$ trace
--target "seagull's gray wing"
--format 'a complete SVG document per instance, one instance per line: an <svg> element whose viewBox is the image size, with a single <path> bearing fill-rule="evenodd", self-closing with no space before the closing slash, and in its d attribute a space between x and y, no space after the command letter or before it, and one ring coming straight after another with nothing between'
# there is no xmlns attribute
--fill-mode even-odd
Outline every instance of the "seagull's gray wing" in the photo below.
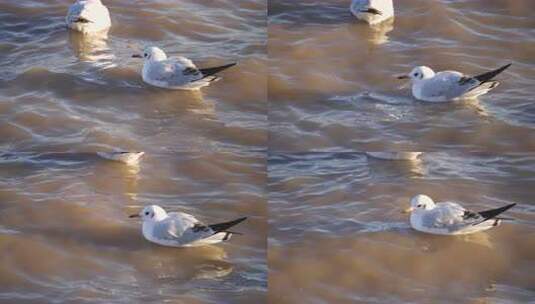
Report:
<svg viewBox="0 0 535 304"><path fill-rule="evenodd" d="M420 219L422 227L428 232L442 234L459 234L470 233L488 229L499 224L500 220L505 219L498 216L517 204L513 203L502 207L478 212L470 211L455 203L448 203L438 203L436 207L428 212L425 212Z"/></svg>
<svg viewBox="0 0 535 304"><path fill-rule="evenodd" d="M196 224L197 220L193 217L189 215L181 213L170 213L168 218L162 221L156 223L153 228L153 236L158 239L163 240L177 242L175 243L179 244L183 243L183 236L185 232Z"/></svg>
<svg viewBox="0 0 535 304"><path fill-rule="evenodd" d="M186 77L191 77L193 81L202 78L202 73L195 65L190 59L180 56L174 59L176 63L176 64L181 66L182 74Z"/></svg>
<svg viewBox="0 0 535 304"><path fill-rule="evenodd" d="M150 79L162 82L171 87L176 86L180 86L188 84L202 78L202 74L194 67L189 66L185 66L181 61L171 60L166 60L168 61L159 62L151 64L148 74L149 78Z"/></svg>
<svg viewBox="0 0 535 304"><path fill-rule="evenodd" d="M445 203L438 203L435 208L423 214L421 220L422 226L432 230L434 229L445 230L451 233L471 225L479 220L478 214L465 209L458 204L447 202Z"/></svg>
<svg viewBox="0 0 535 304"><path fill-rule="evenodd" d="M178 241L186 229L181 222L171 219L166 220L162 221L155 224L152 231L154 237L161 240L172 241L180 242Z"/></svg>
<svg viewBox="0 0 535 304"><path fill-rule="evenodd" d="M444 97L446 100L451 100L459 97L480 84L477 80L473 79L467 81L467 76L455 71L444 71L438 73L432 78L426 81L421 90L422 95L427 97L436 98Z"/></svg>
<svg viewBox="0 0 535 304"><path fill-rule="evenodd" d="M511 64L507 64L499 68L479 75L473 76L464 75L455 71L445 71L437 73L435 77L426 82L422 89L423 96L434 97L439 97L443 96L450 100L461 97L473 97L483 94L496 87L499 83L498 81L494 81L492 79L512 65Z"/></svg>
<svg viewBox="0 0 535 304"><path fill-rule="evenodd" d="M210 227L203 224L191 215L184 213L179 212L175 213L169 213L169 217L167 219L156 224L153 229L153 236L159 239L172 242L179 246L183 246L198 240L212 236L214 232Z"/></svg>

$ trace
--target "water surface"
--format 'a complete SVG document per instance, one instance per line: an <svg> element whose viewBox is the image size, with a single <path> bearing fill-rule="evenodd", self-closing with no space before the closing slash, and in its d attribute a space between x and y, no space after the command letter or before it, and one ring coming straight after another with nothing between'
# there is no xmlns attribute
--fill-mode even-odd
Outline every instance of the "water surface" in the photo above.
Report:
<svg viewBox="0 0 535 304"><path fill-rule="evenodd" d="M267 134L266 65L266 2L262 0L180 1L103 1L111 12L112 26L109 32L89 37L68 31L64 24L64 17L72 1L63 0L43 1L24 0L0 2L0 252L0 303L46 303L54 301L65 303L238 303L265 302L267 290L266 238L265 153ZM171 211L182 211L194 214L201 220L210 223L248 216L249 220L235 229L242 234L223 245L189 249L166 248L152 244L141 238L141 223L127 218L147 204L158 204ZM222 73L223 79L200 92L171 91L150 87L141 81L142 62L130 57L148 45L160 46L170 56L186 56L203 68L238 61L239 65ZM139 169L99 158L94 152L113 150L146 151Z"/></svg>
<svg viewBox="0 0 535 304"><path fill-rule="evenodd" d="M206 303L238 303L265 302L267 287L266 240L267 234L267 205L264 188L266 180L264 153L242 153L206 153L154 154L146 156L138 168L127 167L123 164L102 159L91 153L0 153L0 240L0 302L5 303L45 303L55 301L63 303L131 303L135 302ZM249 219L234 229L244 234L233 237L229 242L220 245L186 249L163 247L146 241L141 234L141 222L127 217L149 204L157 204L169 211L179 211L192 214L205 223L216 223L247 215Z"/></svg>
<svg viewBox="0 0 535 304"><path fill-rule="evenodd" d="M535 206L533 202L534 191L531 186L535 179L535 156L528 154L514 154L505 156L494 154L469 154L427 153L417 162L377 160L362 153L271 153L269 159L269 254L269 302L277 303L526 303L535 298L533 266L535 247ZM456 201L473 210L483 210L517 202L517 206L507 212L507 216L515 219L489 231L467 236L450 237L427 235L410 229L407 215L400 212L409 205L410 197L420 193L426 194L438 201Z"/></svg>
<svg viewBox="0 0 535 304"><path fill-rule="evenodd" d="M394 20L373 28L356 21L348 9L349 1L269 0L268 52L270 61L268 93L270 102L270 146L276 151L380 151L384 150L427 151L462 149L466 151L517 151L534 150L535 107L533 102L535 73L534 49L535 45L534 20L530 14L535 8L535 2L528 0L427 1L423 0L395 1L396 16ZM503 84L477 101L442 104L425 104L412 98L408 88L399 89L402 84L393 76L409 72L415 65L427 65L438 71L452 69L474 75L510 62L514 65L498 77Z"/></svg>
<svg viewBox="0 0 535 304"><path fill-rule="evenodd" d="M0 149L22 151L96 151L117 148L150 152L175 151L264 149L267 136L266 67L266 2L262 0L224 1L181 1L179 6L175 1L104 1L111 13L112 27L108 34L89 38L68 31L64 24L64 17L71 1L28 1L3 1L0 5L0 122ZM200 92L172 91L150 87L142 82L140 74L143 62L130 56L139 53L147 45L158 45L170 56L186 56L202 67L238 61L239 65L222 73L223 79Z"/></svg>

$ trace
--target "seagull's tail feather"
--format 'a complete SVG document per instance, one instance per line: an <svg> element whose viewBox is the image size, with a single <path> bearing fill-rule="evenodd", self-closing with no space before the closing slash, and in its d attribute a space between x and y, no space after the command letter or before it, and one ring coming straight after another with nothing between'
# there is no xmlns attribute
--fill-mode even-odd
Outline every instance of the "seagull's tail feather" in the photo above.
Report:
<svg viewBox="0 0 535 304"><path fill-rule="evenodd" d="M225 236L223 237L222 241L226 241L230 240L231 236L235 233L229 232L225 232Z"/></svg>
<svg viewBox="0 0 535 304"><path fill-rule="evenodd" d="M201 246L215 244L225 241L226 241L230 240L233 234L236 234L231 232L219 232L208 237L201 239L200 239L188 245L192 247Z"/></svg>
<svg viewBox="0 0 535 304"><path fill-rule="evenodd" d="M489 81L491 80L506 69L512 65L512 63L509 63L495 70L478 75L473 77L473 78L478 80L480 83L484 83Z"/></svg>
<svg viewBox="0 0 535 304"><path fill-rule="evenodd" d="M483 220L476 223L473 225L476 225L491 219L497 218L498 215L506 211L516 205L516 203L514 203L498 208L489 210L478 212L484 219Z"/></svg>
<svg viewBox="0 0 535 304"><path fill-rule="evenodd" d="M234 66L237 64L236 62L225 65L216 67L206 68L202 68L198 70L202 73L204 79L205 78L214 75L233 66Z"/></svg>
<svg viewBox="0 0 535 304"><path fill-rule="evenodd" d="M496 217L495 219L507 221L515 221L515 220L514 218L502 217Z"/></svg>
<svg viewBox="0 0 535 304"><path fill-rule="evenodd" d="M230 231L224 231L227 233L239 235L243 235L243 233L232 231L228 230Z"/></svg>
<svg viewBox="0 0 535 304"><path fill-rule="evenodd" d="M466 98L475 98L481 95L483 95L487 93L491 90L497 87L500 83L501 82L495 81L489 81L475 86L466 92L464 96Z"/></svg>
<svg viewBox="0 0 535 304"><path fill-rule="evenodd" d="M209 225L208 227L212 229L214 232L214 234L216 234L220 232L225 232L233 234L231 233L233 232L228 232L227 230L232 227L246 220L247 218L248 217L243 217L232 221L215 224Z"/></svg>
<svg viewBox="0 0 535 304"><path fill-rule="evenodd" d="M208 83L219 81L221 78L221 77L215 75L209 76L201 79L204 80L208 81Z"/></svg>

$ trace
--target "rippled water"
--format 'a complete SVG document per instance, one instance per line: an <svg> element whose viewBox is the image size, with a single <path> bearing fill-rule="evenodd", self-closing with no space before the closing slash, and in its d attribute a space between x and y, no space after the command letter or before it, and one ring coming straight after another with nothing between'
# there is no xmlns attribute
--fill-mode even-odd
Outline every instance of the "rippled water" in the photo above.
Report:
<svg viewBox="0 0 535 304"><path fill-rule="evenodd" d="M522 303L535 299L533 267L535 247L535 207L533 203L535 175L535 112L534 97L535 0L395 0L396 19L373 28L356 21L348 10L350 0L155 0L149 1L103 0L111 12L112 27L108 32L88 37L66 30L63 17L73 0L6 0L0 2L0 303L13 303L365 303ZM416 193L425 193L439 200L458 201L476 210L518 202L507 215L514 219L491 231L456 238L435 237L413 232L401 210ZM208 223L248 216L231 241L215 246L181 249L158 246L142 239L140 222L127 217L148 204L158 204L170 211L185 211ZM477 101L436 104L418 103L394 76L407 72L415 65L429 65L436 70L457 69L472 75L510 62L514 65L498 77L502 85ZM149 45L159 46L170 56L186 56L202 67L238 61L238 65L221 73L222 79L199 92L170 91L151 87L141 81L142 62L130 56ZM134 167L103 159L95 152L117 150L146 151L140 166ZM356 151L431 151L416 161L384 161Z"/></svg>
<svg viewBox="0 0 535 304"><path fill-rule="evenodd" d="M92 151L116 148L151 152L174 151L264 149L267 136L266 67L266 4L265 0L223 1L181 1L179 6L173 1L110 1L108 6L112 16L112 27L107 36L88 39L66 30L63 19L70 1L4 1L0 2L0 70L0 149L54 151ZM130 57L148 45L158 45L171 56L183 55L192 59L201 66L207 66L238 61L238 66L223 73L223 79L198 94L152 88L142 82L140 74L142 62Z"/></svg>
<svg viewBox="0 0 535 304"><path fill-rule="evenodd" d="M265 143L267 138L266 63L266 4L265 0L179 1L104 1L111 13L112 27L109 32L89 38L67 31L63 20L71 0L43 1L0 1L0 303L137 303L238 303L265 302L267 287L266 240L267 202L265 193ZM208 223L248 216L249 220L235 229L242 234L223 245L189 249L166 248L149 243L141 236L141 223L127 218L147 204L158 204L170 210L189 212ZM150 87L141 81L142 62L130 57L148 45L158 45L171 56L183 55L190 58L202 67L238 61L239 65L221 74L223 79L199 93L163 90ZM146 155L138 169L98 158L95 152L111 150L145 151Z"/></svg>
<svg viewBox="0 0 535 304"><path fill-rule="evenodd" d="M269 4L269 27L268 52L270 60L269 88L270 112L270 147L277 151L407 150L412 151L450 149L509 151L534 149L535 106L533 102L535 71L533 52L535 45L534 20L531 13L535 8L535 2L530 0L509 0L447 1L409 0L395 1L396 15L394 21L373 29L355 20L348 10L349 0L322 1L312 0L271 0ZM477 102L461 102L445 104L425 104L412 99L408 88L398 89L402 84L393 76L408 72L415 65L428 65L436 70L455 69L472 75L497 67L511 61L514 66L498 77L502 84Z"/></svg>
<svg viewBox="0 0 535 304"><path fill-rule="evenodd" d="M267 270L266 259L266 218L267 214L264 187L266 181L264 156L260 153L222 153L205 153L155 154L146 156L139 168L129 168L121 164L102 159L91 153L5 153L0 155L0 293L0 301L46 303L53 300L63 303L122 303L175 301L172 303L248 303L265 300ZM171 248L155 245L144 240L141 234L141 222L127 218L148 204L158 204L168 210L192 213L206 223L228 220L244 215L250 218L235 230L242 233L223 245L184 249Z"/></svg>
<svg viewBox="0 0 535 304"><path fill-rule="evenodd" d="M297 153L293 154L273 153L269 158L270 227L269 240L269 299L273 303L524 303L535 297L533 267L535 247L535 209L533 184L535 180L535 156L524 154L504 156L489 154L450 154L437 152L424 154L420 161L411 162L378 160L361 153ZM407 216L399 212L408 206L410 198L417 193L425 193L439 201L457 201L474 210L482 210L515 202L519 204L506 214L516 221L505 223L490 231L462 237L429 236L410 230Z"/></svg>

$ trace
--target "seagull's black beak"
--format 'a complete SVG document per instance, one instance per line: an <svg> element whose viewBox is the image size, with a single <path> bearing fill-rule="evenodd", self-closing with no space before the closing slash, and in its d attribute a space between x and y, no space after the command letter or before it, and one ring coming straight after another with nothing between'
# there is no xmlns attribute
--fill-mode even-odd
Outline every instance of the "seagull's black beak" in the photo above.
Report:
<svg viewBox="0 0 535 304"><path fill-rule="evenodd" d="M129 218L136 218L140 217L139 214L132 214L134 215L130 215Z"/></svg>
<svg viewBox="0 0 535 304"><path fill-rule="evenodd" d="M133 53L132 58L143 58L143 56L139 54L134 54Z"/></svg>
<svg viewBox="0 0 535 304"><path fill-rule="evenodd" d="M372 14L375 15L382 15L382 12L374 8L369 8L360 12Z"/></svg>
<svg viewBox="0 0 535 304"><path fill-rule="evenodd" d="M411 78L407 75L400 75L395 78L402 80L405 79L409 79Z"/></svg>

